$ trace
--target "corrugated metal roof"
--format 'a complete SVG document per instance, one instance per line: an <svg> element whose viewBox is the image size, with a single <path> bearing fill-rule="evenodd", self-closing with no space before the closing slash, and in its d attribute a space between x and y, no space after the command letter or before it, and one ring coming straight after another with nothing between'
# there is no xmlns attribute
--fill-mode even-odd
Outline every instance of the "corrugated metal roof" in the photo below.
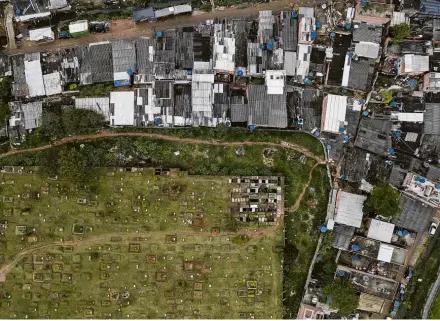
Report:
<svg viewBox="0 0 440 321"><path fill-rule="evenodd" d="M408 229L413 231L420 232L425 231L428 226L431 219L436 212L436 208L430 206L425 203L410 196L405 193L401 193L399 207L401 211L400 216L393 221L397 226Z"/></svg>
<svg viewBox="0 0 440 321"><path fill-rule="evenodd" d="M364 91L368 91L371 86L372 79L374 74L374 61L366 58L360 58L356 60L348 58L350 61L350 65L348 83L348 87L358 90Z"/></svg>
<svg viewBox="0 0 440 321"><path fill-rule="evenodd" d="M321 130L323 131L335 133L340 133L340 128L345 127L344 123L346 119L347 103L347 97L338 95L329 94L328 96L324 98L322 114L321 126Z"/></svg>
<svg viewBox="0 0 440 321"><path fill-rule="evenodd" d="M353 24L353 41L356 42L370 42L381 43L382 34L383 30L383 27L379 25L372 25L362 22L361 23L357 22Z"/></svg>
<svg viewBox="0 0 440 321"><path fill-rule="evenodd" d="M149 20L154 20L155 18L155 16L154 9L150 7L139 10L134 10L133 13L133 19L135 22L139 22Z"/></svg>
<svg viewBox="0 0 440 321"><path fill-rule="evenodd" d="M135 69L136 60L135 47L134 42L127 40L121 40L119 41L115 41L111 43L112 45L113 72L114 81L125 79L130 79L131 73L133 73Z"/></svg>
<svg viewBox="0 0 440 321"><path fill-rule="evenodd" d="M424 134L440 135L440 103L425 103L425 115L424 128L423 130Z"/></svg>
<svg viewBox="0 0 440 321"><path fill-rule="evenodd" d="M359 228L361 226L363 215L363 204L366 199L366 196L349 193L340 190L338 193L336 207L336 214L334 219L336 223L342 224Z"/></svg>
<svg viewBox="0 0 440 321"><path fill-rule="evenodd" d="M109 121L109 112L110 98L108 97L87 97L85 98L75 98L75 108L91 110L99 114L103 115L106 121Z"/></svg>
<svg viewBox="0 0 440 321"><path fill-rule="evenodd" d="M283 128L287 127L287 117L286 98L286 94L277 95L267 94L267 88L263 85L249 85L248 90L249 112L248 124L271 127Z"/></svg>
<svg viewBox="0 0 440 321"><path fill-rule="evenodd" d="M412 54L406 54L404 57L404 72L411 73L417 72L416 73L429 71L429 56L416 55Z"/></svg>

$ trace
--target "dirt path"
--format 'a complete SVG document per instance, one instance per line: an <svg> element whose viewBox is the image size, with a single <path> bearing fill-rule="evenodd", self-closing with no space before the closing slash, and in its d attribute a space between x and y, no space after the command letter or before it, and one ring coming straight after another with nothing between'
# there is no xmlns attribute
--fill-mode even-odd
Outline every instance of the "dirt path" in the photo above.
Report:
<svg viewBox="0 0 440 321"><path fill-rule="evenodd" d="M85 246L108 241L114 237L130 238L131 237L149 237L167 234L163 231L152 231L154 232L142 233L114 233L95 236L82 241L53 242L41 245L24 250L16 255L14 259L9 263L0 268L0 275L6 276L23 257L38 251L59 246L74 246L78 247ZM169 235L186 236L207 236L216 237L229 236L246 235L253 238L260 238L269 235L277 230L282 226L277 224L277 225L258 231L240 231L235 233L233 232L221 232L217 233L209 232L198 232L190 231L180 232L170 231Z"/></svg>
<svg viewBox="0 0 440 321"><path fill-rule="evenodd" d="M293 143L289 143L253 142L248 141L240 142L222 142L214 140L206 140L187 138L181 138L167 135L152 133L115 133L108 131L102 131L96 134L75 136L63 138L51 144L33 148L13 150L0 155L0 158L31 152L34 152L49 149L55 146L59 146L75 142L84 142L112 137L145 137L189 144L224 146L229 147L254 145L271 146L285 148L295 150L315 160L320 164L325 164L324 160L318 157L305 148Z"/></svg>
<svg viewBox="0 0 440 321"><path fill-rule="evenodd" d="M126 19L112 20L109 33L98 33L86 35L76 39L72 39L56 40L49 43L31 44L27 47L23 47L18 49L9 49L7 53L12 54L41 51L59 50L101 41L129 39L133 39L141 37L148 37L153 35L154 29L161 30L170 29L189 26L204 22L207 20L225 18L231 19L249 16L257 16L260 10L267 10L280 11L284 9L291 9L295 5L301 5L306 3L310 6L325 2L321 0L315 0L307 2L303 0L281 0L258 4L243 9L231 8L226 8L223 10L218 10L211 12L196 12L191 15L186 15L178 16L154 22L136 24L130 19Z"/></svg>
<svg viewBox="0 0 440 321"><path fill-rule="evenodd" d="M309 173L308 181L307 182L304 186L303 189L298 197L298 198L295 203L289 210L291 212L295 212L299 207L303 197L307 189L308 188L313 176L313 172L316 167L323 163L317 162L311 169Z"/></svg>

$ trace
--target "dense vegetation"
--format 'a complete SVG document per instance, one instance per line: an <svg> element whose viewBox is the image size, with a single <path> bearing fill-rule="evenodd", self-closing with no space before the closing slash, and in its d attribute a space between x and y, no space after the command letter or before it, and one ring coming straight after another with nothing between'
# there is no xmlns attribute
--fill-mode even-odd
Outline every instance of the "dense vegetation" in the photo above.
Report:
<svg viewBox="0 0 440 321"><path fill-rule="evenodd" d="M364 207L363 209L365 214L370 215L374 214L383 216L388 217L395 217L399 212L399 203L400 195L398 191L389 185L383 184L379 184L374 187L373 191L369 194L367 199L364 203Z"/></svg>
<svg viewBox="0 0 440 321"><path fill-rule="evenodd" d="M11 89L12 83L10 78L8 77L2 77L0 80L0 127L3 127L10 115L10 109L8 103L11 99Z"/></svg>
<svg viewBox="0 0 440 321"><path fill-rule="evenodd" d="M338 309L340 314L345 316L349 315L355 311L358 305L359 301L359 296L351 282L345 282L340 279L338 279L333 282L329 283L323 288L323 292L328 299L329 304L331 308Z"/></svg>

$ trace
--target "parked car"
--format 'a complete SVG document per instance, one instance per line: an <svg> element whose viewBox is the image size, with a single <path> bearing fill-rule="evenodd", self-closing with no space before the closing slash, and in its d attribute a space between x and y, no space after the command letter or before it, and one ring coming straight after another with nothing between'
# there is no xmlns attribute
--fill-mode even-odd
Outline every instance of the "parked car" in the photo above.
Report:
<svg viewBox="0 0 440 321"><path fill-rule="evenodd" d="M72 35L68 32L59 32L58 34L58 38L61 39L68 39L72 38Z"/></svg>
<svg viewBox="0 0 440 321"><path fill-rule="evenodd" d="M104 33L108 31L109 29L109 23L107 22L91 22L90 25L90 31L93 33Z"/></svg>
<svg viewBox="0 0 440 321"><path fill-rule="evenodd" d="M429 234L430 236L434 236L436 232L438 225L436 223L432 223L429 229Z"/></svg>

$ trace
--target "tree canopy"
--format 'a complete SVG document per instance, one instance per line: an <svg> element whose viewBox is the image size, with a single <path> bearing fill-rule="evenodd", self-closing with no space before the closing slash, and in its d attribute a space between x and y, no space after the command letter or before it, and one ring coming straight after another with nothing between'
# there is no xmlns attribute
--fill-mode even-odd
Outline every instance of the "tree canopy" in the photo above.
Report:
<svg viewBox="0 0 440 321"><path fill-rule="evenodd" d="M410 28L409 24L404 23L393 26L391 33L393 37L393 41L398 43L403 41L406 38L410 36Z"/></svg>
<svg viewBox="0 0 440 321"><path fill-rule="evenodd" d="M359 297L354 287L351 283L346 283L338 279L324 286L323 290L323 294L327 297L330 307L334 309L338 309L340 314L344 316L348 316L356 310L359 302Z"/></svg>
<svg viewBox="0 0 440 321"><path fill-rule="evenodd" d="M383 216L388 217L395 217L399 212L399 205L400 195L398 191L389 185L383 184L379 184L374 187L372 191L369 195L364 203L363 210L365 214L374 214Z"/></svg>
<svg viewBox="0 0 440 321"><path fill-rule="evenodd" d="M62 120L65 131L68 135L86 134L97 129L101 128L104 122L104 117L101 115L91 110L79 109L74 108L70 108L63 111L62 116Z"/></svg>
<svg viewBox="0 0 440 321"><path fill-rule="evenodd" d="M11 94L11 79L7 77L2 77L0 80L0 125L3 125L9 117L10 115L10 109L8 103L10 100L12 95Z"/></svg>
<svg viewBox="0 0 440 321"><path fill-rule="evenodd" d="M86 156L82 154L81 151L75 148L65 148L60 152L59 163L59 172L62 179L70 181L76 184L80 184L86 182L89 176Z"/></svg>

